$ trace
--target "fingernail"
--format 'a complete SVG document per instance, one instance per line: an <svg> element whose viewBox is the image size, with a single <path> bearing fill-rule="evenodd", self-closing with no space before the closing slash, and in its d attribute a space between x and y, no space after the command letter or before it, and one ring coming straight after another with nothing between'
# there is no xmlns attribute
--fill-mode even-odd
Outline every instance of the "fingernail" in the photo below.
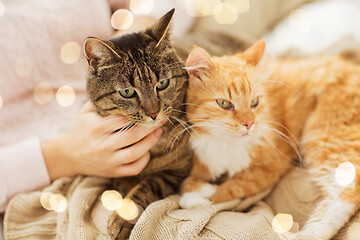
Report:
<svg viewBox="0 0 360 240"><path fill-rule="evenodd" d="M155 132L155 135L159 137L162 135L163 131L163 129L162 128L158 128Z"/></svg>

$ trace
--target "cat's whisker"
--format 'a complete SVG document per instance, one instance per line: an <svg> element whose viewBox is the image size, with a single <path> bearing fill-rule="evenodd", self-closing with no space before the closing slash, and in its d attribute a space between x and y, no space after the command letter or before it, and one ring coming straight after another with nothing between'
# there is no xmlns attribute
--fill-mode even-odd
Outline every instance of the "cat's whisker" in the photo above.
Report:
<svg viewBox="0 0 360 240"><path fill-rule="evenodd" d="M235 128L231 127L225 123L218 121L210 119L193 119L191 120L195 122L200 121L197 123L199 123L207 124L202 126L206 126L213 127L215 128L222 127L227 130L233 131L235 132L239 130L237 129L233 129ZM210 122L214 124L211 125Z"/></svg>
<svg viewBox="0 0 360 240"><path fill-rule="evenodd" d="M188 127L191 127L187 122L177 118L173 116L171 116L171 117L179 122L184 128L185 130L186 128L189 133L191 136L191 131L188 130ZM197 132L194 130L198 135L199 135L198 132Z"/></svg>
<svg viewBox="0 0 360 240"><path fill-rule="evenodd" d="M116 132L117 129L121 129L122 127L127 126L125 125L129 123L132 121L126 121L123 126L119 128L120 127L116 127L109 131L108 133L101 137L94 143L92 144L96 144L100 142L100 141L108 136L113 133ZM107 119L110 120L114 120L112 119Z"/></svg>
<svg viewBox="0 0 360 240"><path fill-rule="evenodd" d="M170 118L166 118L174 127L174 128L170 133L171 135L171 133L176 127L176 125L172 122Z"/></svg>
<svg viewBox="0 0 360 240"><path fill-rule="evenodd" d="M182 113L187 114L191 114L184 111L176 109L172 109L171 111Z"/></svg>
<svg viewBox="0 0 360 240"><path fill-rule="evenodd" d="M268 137L266 133L265 135L261 136L269 143L276 154L277 158L277 162L278 160L281 164L282 162L280 158L279 160L279 156L278 153L279 153L286 158L287 156L276 147L273 143L271 139L269 139L269 135ZM268 132L267 132L268 134L270 133Z"/></svg>
<svg viewBox="0 0 360 240"><path fill-rule="evenodd" d="M300 144L295 136L291 133L289 129L282 124L278 122L269 120L265 120L264 122L269 122L267 123L275 124L281 127L285 130L286 130L290 137L294 140L296 145L299 146L300 146ZM299 150L301 150L300 148Z"/></svg>
<svg viewBox="0 0 360 240"><path fill-rule="evenodd" d="M293 148L297 155L300 161L302 161L302 157L301 154L300 149L297 144L294 143L291 138L285 135L285 134L278 130L272 127L268 126L262 126L263 129L266 129L275 133L277 133L277 135L275 135L280 137Z"/></svg>
<svg viewBox="0 0 360 240"><path fill-rule="evenodd" d="M127 125L126 126L121 128L117 131L113 131L113 133L116 132L113 136L106 141L101 144L100 147L116 138L116 137L121 135L124 132L137 125L136 123L132 123ZM131 122L130 120L129 122Z"/></svg>
<svg viewBox="0 0 360 240"><path fill-rule="evenodd" d="M133 124L130 124L125 127L119 131L114 134L113 137L114 138L120 135L131 128L135 127L137 124L135 123L131 123Z"/></svg>
<svg viewBox="0 0 360 240"><path fill-rule="evenodd" d="M269 129L262 129L265 133L265 134L261 136L268 141L268 142L273 148L275 150L279 153L285 157L287 156L282 152L273 144L274 140L270 139L269 137L272 135L276 137L278 137L278 135L274 132Z"/></svg>
<svg viewBox="0 0 360 240"><path fill-rule="evenodd" d="M200 106L200 105L192 103L183 103L180 105L184 106L185 105L186 106L187 105Z"/></svg>
<svg viewBox="0 0 360 240"><path fill-rule="evenodd" d="M199 122L195 124L192 126L197 126L193 128L195 131L196 127L202 127L212 129L216 129L217 131L220 127L221 128L229 134L238 135L239 133L239 129L235 129L225 124L219 124L219 122L212 123L206 122Z"/></svg>
<svg viewBox="0 0 360 240"><path fill-rule="evenodd" d="M195 124L193 125L188 125L188 127L186 127L176 134L173 138L174 139L171 139L166 148L167 150L168 148L168 147L170 144L171 142L171 146L170 150L172 149L174 144L179 137L184 133L187 131L189 131L189 129L193 130L197 133L193 128L195 128L193 127L197 125Z"/></svg>
<svg viewBox="0 0 360 240"><path fill-rule="evenodd" d="M160 68L160 72L162 72L169 69L170 68L178 67L178 65L183 65L184 63L184 61L179 61L169 64L161 69Z"/></svg>
<svg viewBox="0 0 360 240"><path fill-rule="evenodd" d="M118 116L120 117L116 117L107 119L101 119L98 121L96 122L106 122L120 119L124 119L126 117L122 116ZM127 123L126 121L125 125Z"/></svg>

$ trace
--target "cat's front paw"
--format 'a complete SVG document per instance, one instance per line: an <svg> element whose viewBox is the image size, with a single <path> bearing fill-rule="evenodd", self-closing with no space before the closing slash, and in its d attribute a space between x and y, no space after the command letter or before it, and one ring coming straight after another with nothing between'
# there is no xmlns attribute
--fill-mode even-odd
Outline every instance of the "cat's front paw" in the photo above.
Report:
<svg viewBox="0 0 360 240"><path fill-rule="evenodd" d="M132 230L134 226L135 225L126 220L122 218L115 212L110 216L110 218L108 222L108 233L113 240L123 240L128 239Z"/></svg>
<svg viewBox="0 0 360 240"><path fill-rule="evenodd" d="M217 187L218 186L210 184L206 184L203 186L202 187L199 192L204 198L208 198L213 195L216 191Z"/></svg>
<svg viewBox="0 0 360 240"><path fill-rule="evenodd" d="M184 209L195 208L203 206L211 205L211 201L209 199L205 198L198 192L190 192L183 194L179 201L179 205Z"/></svg>

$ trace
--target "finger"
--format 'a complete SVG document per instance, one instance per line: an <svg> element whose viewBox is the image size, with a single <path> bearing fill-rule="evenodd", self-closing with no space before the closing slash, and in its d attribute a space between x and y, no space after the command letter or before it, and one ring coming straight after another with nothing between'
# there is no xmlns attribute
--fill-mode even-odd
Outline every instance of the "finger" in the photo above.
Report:
<svg viewBox="0 0 360 240"><path fill-rule="evenodd" d="M160 138L163 130L160 127L153 132L135 144L129 147L121 149L115 152L110 161L110 164L118 165L119 163L121 164L125 164L130 163L138 159L151 149L158 141Z"/></svg>
<svg viewBox="0 0 360 240"><path fill-rule="evenodd" d="M135 126L129 129L123 131L119 134L114 142L114 149L117 149L126 147L131 145L139 141L157 129L161 126L167 121L165 119L158 124L154 126L150 127L139 126Z"/></svg>
<svg viewBox="0 0 360 240"><path fill-rule="evenodd" d="M110 115L108 116L103 118L104 122L103 121L104 125L106 131L119 132L126 131L125 129L130 126L132 122L124 116L122 115Z"/></svg>
<svg viewBox="0 0 360 240"><path fill-rule="evenodd" d="M82 114L82 117L92 131L104 136L105 135L115 132L130 123L130 121L122 115L118 114L114 115L101 116L95 112L93 111L89 111L87 112Z"/></svg>
<svg viewBox="0 0 360 240"><path fill-rule="evenodd" d="M134 176L139 174L145 167L149 161L150 159L150 154L151 153L147 152L137 160L131 163L124 165L120 165L116 170L115 168L115 173L116 177L130 176Z"/></svg>

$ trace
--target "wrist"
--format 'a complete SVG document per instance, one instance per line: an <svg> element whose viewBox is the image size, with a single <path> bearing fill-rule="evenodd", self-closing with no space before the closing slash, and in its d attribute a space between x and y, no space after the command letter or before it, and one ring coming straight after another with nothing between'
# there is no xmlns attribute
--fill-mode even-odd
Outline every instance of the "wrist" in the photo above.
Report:
<svg viewBox="0 0 360 240"><path fill-rule="evenodd" d="M70 167L71 158L66 153L64 145L64 136L58 138L44 141L41 144L42 151L45 162L51 181L53 181L61 177L70 176L75 175L74 169Z"/></svg>

